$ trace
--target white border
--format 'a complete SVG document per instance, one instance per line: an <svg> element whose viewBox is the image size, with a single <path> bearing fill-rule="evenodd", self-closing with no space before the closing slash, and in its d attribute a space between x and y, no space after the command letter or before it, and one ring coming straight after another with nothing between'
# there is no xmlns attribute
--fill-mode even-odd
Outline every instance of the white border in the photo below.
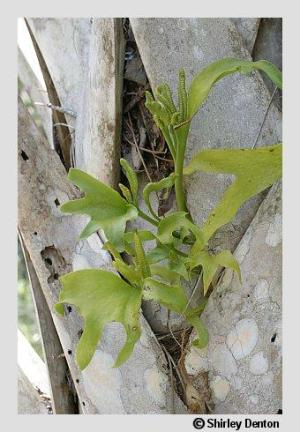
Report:
<svg viewBox="0 0 300 432"><path fill-rule="evenodd" d="M283 320L284 324L283 339L284 343L283 416L272 416L281 421L280 431L293 431L298 423L299 402L299 339L298 334L300 309L299 293L300 291L298 271L300 264L298 257L299 233L299 179L297 175L300 160L299 149L299 88L299 16L296 2L288 1L283 2L252 0L246 2L238 1L214 1L206 2L185 0L177 3L173 1L152 0L147 2L123 0L118 2L111 0L106 2L86 0L82 2L55 0L44 2L29 0L18 3L11 0L5 4L0 26L2 47L1 84L1 183L2 194L1 219L1 307L0 311L2 336L1 353L1 412L9 428L15 427L22 431L49 430L79 430L87 425L102 431L179 431L195 430L192 425L193 415L174 415L120 416L116 415L74 416L16 416L16 260L17 183L16 150L16 122L17 118L16 105L17 96L16 81L16 40L17 16L63 16L67 17L100 16L130 16L138 17L149 16L170 17L174 16L223 17L283 17L284 81L284 168L283 217L284 245ZM228 416L232 419L247 417L260 418L265 416ZM217 417L228 418L223 415Z"/></svg>

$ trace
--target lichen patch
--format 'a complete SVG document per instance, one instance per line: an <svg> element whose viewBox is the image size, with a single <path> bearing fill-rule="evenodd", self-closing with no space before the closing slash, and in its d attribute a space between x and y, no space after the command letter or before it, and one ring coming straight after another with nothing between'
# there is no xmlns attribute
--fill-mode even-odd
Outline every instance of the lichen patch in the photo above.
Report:
<svg viewBox="0 0 300 432"><path fill-rule="evenodd" d="M275 247L281 242L282 238L282 230L281 226L282 222L281 215L277 214L276 213L274 220L270 225L265 240L268 246Z"/></svg>
<svg viewBox="0 0 300 432"><path fill-rule="evenodd" d="M269 284L267 280L263 279L259 280L254 289L254 295L256 300L258 301L262 301L267 299L269 295Z"/></svg>
<svg viewBox="0 0 300 432"><path fill-rule="evenodd" d="M152 400L162 407L166 405L166 389L168 378L155 367L152 368L146 370L144 374L144 378L147 390Z"/></svg>
<svg viewBox="0 0 300 432"><path fill-rule="evenodd" d="M236 362L233 356L224 343L219 345L217 345L211 355L211 359L212 363L214 369L219 372L223 376L229 378L237 372L237 367Z"/></svg>
<svg viewBox="0 0 300 432"><path fill-rule="evenodd" d="M257 353L251 358L249 365L250 372L256 375L261 375L267 372L268 368L268 361L263 352L262 351Z"/></svg>
<svg viewBox="0 0 300 432"><path fill-rule="evenodd" d="M211 386L213 393L214 397L221 401L225 401L228 394L230 390L230 386L228 381L227 380L222 378L219 376L218 375L212 383L211 382Z"/></svg>
<svg viewBox="0 0 300 432"><path fill-rule="evenodd" d="M198 349L192 346L185 358L185 366L186 370L189 375L196 375L201 372L205 372L209 370L208 360L207 355L207 347L202 349Z"/></svg>
<svg viewBox="0 0 300 432"><path fill-rule="evenodd" d="M80 254L74 253L72 259L72 267L73 271L81 270L84 269L92 267L85 256Z"/></svg>
<svg viewBox="0 0 300 432"><path fill-rule="evenodd" d="M258 328L256 322L252 319L241 319L236 325L227 336L226 343L233 355L236 360L239 360L249 355L256 345L258 338Z"/></svg>
<svg viewBox="0 0 300 432"><path fill-rule="evenodd" d="M258 396L254 394L255 395L251 395L249 398L249 400L252 404L257 405L259 401L259 397Z"/></svg>
<svg viewBox="0 0 300 432"><path fill-rule="evenodd" d="M94 355L91 362L82 373L84 387L94 406L101 407L106 407L106 410L105 414L126 413L121 400L120 392L122 380L120 369L112 367L114 363L114 359L111 355L100 350L97 350Z"/></svg>

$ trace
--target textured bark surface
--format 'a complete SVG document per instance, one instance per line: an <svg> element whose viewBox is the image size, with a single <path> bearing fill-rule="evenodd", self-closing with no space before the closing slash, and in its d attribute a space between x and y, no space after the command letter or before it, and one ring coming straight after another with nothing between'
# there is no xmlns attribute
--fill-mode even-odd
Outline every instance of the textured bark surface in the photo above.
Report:
<svg viewBox="0 0 300 432"><path fill-rule="evenodd" d="M33 22L30 25L30 20L25 20L28 31L37 57L48 94L50 106L52 110L53 128L54 133L53 136L53 142L55 150L57 151L64 165L68 169L72 164L72 146L73 140L72 135L69 129L74 127L67 119L69 117L73 122L76 117L76 113L67 109L67 108L61 106L61 100L57 90L57 88L46 60L40 46L39 37L35 35ZM64 113L68 112L68 117Z"/></svg>
<svg viewBox="0 0 300 432"><path fill-rule="evenodd" d="M260 22L261 18L231 18L234 23L238 32L241 36L243 43L245 47L249 52L252 55L253 48L255 43Z"/></svg>
<svg viewBox="0 0 300 432"><path fill-rule="evenodd" d="M28 95L33 103L37 102L41 102L47 104L49 100L47 93L42 87L26 59L20 48L18 48L18 77ZM50 146L53 148L52 116L52 114L49 108L45 106L40 106L36 105L35 110L39 117L39 125L43 130L48 141Z"/></svg>
<svg viewBox="0 0 300 432"><path fill-rule="evenodd" d="M152 88L163 82L168 83L175 95L179 68L185 68L188 82L205 66L213 61L226 57L250 59L250 55L244 46L233 22L229 19L205 18L183 19L133 18L131 22L142 60ZM270 95L261 77L257 72L248 77L238 74L228 77L217 83L204 105L193 120L186 153L186 164L200 149L231 147L251 148L255 142L269 105ZM201 226L222 195L225 189L231 182L230 176L198 173L186 179L187 204L195 222ZM234 250L256 212L263 197L262 194L247 202L238 213L233 222L220 229L211 242L212 249L216 251L224 248ZM281 141L281 115L275 106L271 105L257 142L257 146L275 143ZM168 331L166 323L167 314L160 307L151 308L150 304L146 312L146 316L150 323L163 332ZM174 328L182 325L182 321L172 314L172 324Z"/></svg>
<svg viewBox="0 0 300 432"><path fill-rule="evenodd" d="M242 285L231 270L226 270L221 281L210 297L206 308L202 316L204 322L209 330L209 346L201 351L193 347L189 349L185 360L186 370L193 378L194 385L201 384L203 373L209 372L209 380L215 407L213 413L276 414L282 407L282 366L281 345L282 290L281 269L282 264L281 231L281 184L275 184L261 205L256 215L235 251L235 256L240 264L242 275Z"/></svg>
<svg viewBox="0 0 300 432"><path fill-rule="evenodd" d="M47 414L48 412L50 391L49 387L47 370L45 365L22 333L18 330L18 414Z"/></svg>
<svg viewBox="0 0 300 432"><path fill-rule="evenodd" d="M281 71L282 67L282 18L262 18L261 21L254 50L254 54L255 58L259 59L263 58L274 63Z"/></svg>
<svg viewBox="0 0 300 432"><path fill-rule="evenodd" d="M273 63L282 71L282 18L262 18L260 24L255 44L253 51L253 56L254 60L265 59ZM277 106L280 111L282 110L282 103L281 98L282 94L280 90L277 90L277 94L274 100ZM264 76L264 81L270 92L272 92L274 88L273 84L268 80Z"/></svg>
<svg viewBox="0 0 300 432"><path fill-rule="evenodd" d="M43 350L47 367L47 373L50 384L50 392L52 404L52 409L55 414L73 414L78 412L77 399L75 392L70 384L72 379L69 375L69 370L64 356L63 351L55 326L39 281L34 267L28 252L20 235L20 238L28 274L38 322L42 340Z"/></svg>
<svg viewBox="0 0 300 432"><path fill-rule="evenodd" d="M44 58L58 94L62 106L77 113L82 103L82 88L84 84L84 74L88 59L88 55L91 26L91 20L88 18L28 18L27 20ZM68 118L68 121L73 122L72 118Z"/></svg>
<svg viewBox="0 0 300 432"><path fill-rule="evenodd" d="M18 414L48 414L47 406L43 402L40 397L37 391L28 379L20 367L18 367Z"/></svg>
<svg viewBox="0 0 300 432"><path fill-rule="evenodd" d="M61 288L58 279L61 274L80 268L97 267L111 269L109 255L100 253L101 243L96 234L85 241L77 241L79 233L86 221L82 218L63 216L57 206L70 199L78 197L78 193L66 180L66 173L56 153L49 148L21 103L19 109L19 227L38 277L64 350L64 354L68 364L80 402L80 409L85 413L172 413L172 395L165 357L149 327L143 318L141 319L142 329L142 336L135 348L133 356L119 369L112 369L113 361L124 341L124 332L118 324L112 324L106 328L101 344L98 348L90 365L82 373L78 370L74 357L75 349L82 327L82 322L74 309L68 309L64 318L58 317L52 310ZM175 412L184 412L184 406L175 395Z"/></svg>
<svg viewBox="0 0 300 432"><path fill-rule="evenodd" d="M45 364L40 357L32 347L29 342L20 330L18 330L18 365L31 383L35 387L48 396L50 396L50 389L47 370Z"/></svg>
<svg viewBox="0 0 300 432"><path fill-rule="evenodd" d="M121 118L124 52L124 42L122 24L122 19L97 19L93 20L90 39L89 60L88 66L85 71L82 101L79 110L76 123L75 148L75 158L77 167L88 172L105 183L117 187L118 181L120 150Z"/></svg>

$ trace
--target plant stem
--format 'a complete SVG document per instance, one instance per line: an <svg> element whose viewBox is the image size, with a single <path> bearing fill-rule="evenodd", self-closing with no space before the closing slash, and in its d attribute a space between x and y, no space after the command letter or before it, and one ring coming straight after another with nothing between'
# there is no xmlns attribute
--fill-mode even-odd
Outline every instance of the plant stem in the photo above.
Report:
<svg viewBox="0 0 300 432"><path fill-rule="evenodd" d="M175 131L172 127L171 132L172 141L175 149L176 149L175 168L175 189L177 208L178 211L183 211L188 212L185 199L185 194L183 184L183 173L184 159L186 146L189 130L189 123L180 127Z"/></svg>
<svg viewBox="0 0 300 432"><path fill-rule="evenodd" d="M150 217L140 209L138 207L138 212L139 216L150 223L155 226L158 226L159 221L157 221Z"/></svg>
<svg viewBox="0 0 300 432"><path fill-rule="evenodd" d="M177 150L177 155L175 163L175 190L177 207L178 211L183 211L188 212L186 205L185 198L185 196L183 184L183 171L184 159L185 145L183 146L181 145Z"/></svg>

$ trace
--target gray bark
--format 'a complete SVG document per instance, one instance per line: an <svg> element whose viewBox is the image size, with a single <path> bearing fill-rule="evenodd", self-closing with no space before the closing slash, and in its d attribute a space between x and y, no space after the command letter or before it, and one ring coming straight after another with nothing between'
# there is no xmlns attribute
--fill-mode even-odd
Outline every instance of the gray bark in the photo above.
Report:
<svg viewBox="0 0 300 432"><path fill-rule="evenodd" d="M22 370L34 387L38 389L42 393L50 397L50 389L49 382L46 365L33 348L29 342L20 330L18 330L18 365Z"/></svg>
<svg viewBox="0 0 300 432"><path fill-rule="evenodd" d="M86 65L88 60L89 46L91 27L91 20L88 18L27 18L28 22L45 60L49 73L52 78L62 106L75 112L78 113L82 102L82 88L84 84L84 74ZM75 127L75 119L68 117L68 123Z"/></svg>
<svg viewBox="0 0 300 432"><path fill-rule="evenodd" d="M50 104L52 111L52 117L54 124L54 138L53 140L54 146L64 164L67 169L72 165L73 153L73 146L74 142L72 132L70 128L74 130L74 125L71 124L75 122L76 113L68 108L67 106L61 106L61 97L57 90L59 83L55 82L56 81L51 74L51 61L49 67L40 46L43 44L43 38L40 40L38 31L35 35L34 20L30 19L25 21L37 56L43 77L46 86ZM56 46L55 42L49 39L48 43L50 47ZM59 54L55 60L56 62L59 57Z"/></svg>
<svg viewBox="0 0 300 432"><path fill-rule="evenodd" d="M76 395L73 390L70 384L72 379L69 375L69 370L63 353L63 349L60 342L44 295L34 267L29 254L20 234L20 238L22 246L28 274L38 322L41 335L44 354L46 362L51 391L52 409L55 414L70 414L77 413Z"/></svg>
<svg viewBox="0 0 300 432"><path fill-rule="evenodd" d="M79 399L81 409L83 413L165 413L172 412L172 395L165 357L148 325L142 317L142 337L135 347L134 356L119 369L112 369L113 361L124 341L124 334L119 325L113 324L107 327L101 343L96 352L90 365L82 373L78 370L74 357L74 353L82 323L75 310L67 313L65 318L58 317L52 310L61 288L57 276L79 268L98 267L111 269L110 258L101 251L101 244L96 234L84 242L78 242L77 238L86 221L81 218L63 216L57 207L57 198L60 204L79 195L66 180L66 173L56 153L51 150L35 126L21 103L19 110L19 227L38 277L60 339ZM184 406L175 394L175 412L184 412Z"/></svg>
<svg viewBox="0 0 300 432"><path fill-rule="evenodd" d="M242 275L242 285L232 270L225 270L221 281L210 297L202 318L209 331L209 346L202 351L190 346L185 361L186 369L196 387L202 382L203 373L209 372L209 382L212 392L215 413L276 414L282 407L282 354L281 349L282 285L281 274L282 270L281 223L281 184L275 184L261 205L257 213L238 246L234 255L240 264Z"/></svg>
<svg viewBox="0 0 300 432"><path fill-rule="evenodd" d="M124 42L122 26L122 19L112 19L94 19L91 27L89 64L85 71L84 84L82 90L83 95L76 122L75 149L76 167L86 171L105 183L117 187L119 174L121 121L124 50Z"/></svg>
<svg viewBox="0 0 300 432"><path fill-rule="evenodd" d="M282 71L282 18L262 18L261 20L257 37L253 51L253 56L254 60L258 60L263 59L267 60L273 63ZM277 106L280 111L282 110L282 102L281 100L282 94L280 90L277 90L277 94L274 100ZM273 88L272 83L264 77L263 77L266 85L272 93Z"/></svg>
<svg viewBox="0 0 300 432"><path fill-rule="evenodd" d="M47 414L49 405L49 388L47 372L45 364L43 362L33 349L30 344L20 331L18 331L18 414Z"/></svg>
<svg viewBox="0 0 300 432"><path fill-rule="evenodd" d="M260 23L261 18L231 18L234 23L238 32L241 36L243 43L245 47L249 52L252 55L253 48L256 40L258 30Z"/></svg>
<svg viewBox="0 0 300 432"><path fill-rule="evenodd" d="M48 412L46 406L41 399L37 391L32 385L26 376L18 366L18 414L47 414Z"/></svg>
<svg viewBox="0 0 300 432"><path fill-rule="evenodd" d="M47 93L41 86L38 80L19 47L18 50L18 77L27 93L33 103L38 102L44 103L46 105L49 101ZM36 105L35 110L39 118L40 125L42 128L48 141L50 146L53 148L53 142L52 119L52 114L47 106L42 106Z"/></svg>

